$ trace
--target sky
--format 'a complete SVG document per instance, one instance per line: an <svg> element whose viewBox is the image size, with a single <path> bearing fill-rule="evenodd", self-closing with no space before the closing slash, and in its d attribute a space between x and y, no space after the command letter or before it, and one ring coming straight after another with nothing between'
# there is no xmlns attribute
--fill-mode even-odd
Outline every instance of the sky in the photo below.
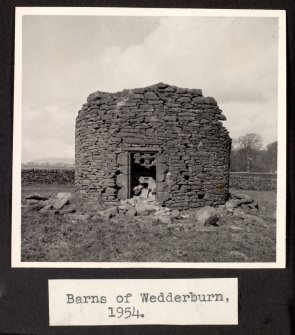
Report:
<svg viewBox="0 0 295 335"><path fill-rule="evenodd" d="M83 16L23 16L22 85L22 161L25 162L54 157L67 158L74 158L74 142L75 118L90 93L101 91L115 92L120 90L146 86L161 82L181 87L202 89L204 96L211 96L215 98L227 119L223 124L229 130L231 138L235 139L247 133L259 133L262 137L264 145L277 140L278 40L278 18L210 17L163 17Z"/></svg>

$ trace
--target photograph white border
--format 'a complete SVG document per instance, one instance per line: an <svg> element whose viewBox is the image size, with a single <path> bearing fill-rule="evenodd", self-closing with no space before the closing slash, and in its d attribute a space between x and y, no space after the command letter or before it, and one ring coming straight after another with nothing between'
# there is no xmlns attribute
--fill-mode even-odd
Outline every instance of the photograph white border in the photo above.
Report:
<svg viewBox="0 0 295 335"><path fill-rule="evenodd" d="M15 16L15 57L14 80L13 162L12 197L12 222L11 245L11 266L19 268L211 268L246 268L250 269L285 268L286 264L286 14L284 10L247 10L225 9L186 9L126 8L88 7L16 7ZM178 16L184 17L203 16L210 17L214 16L225 17L277 17L279 21L278 42L278 157L277 180L277 204L276 237L276 262L245 262L241 263L233 262L186 263L182 262L88 262L21 262L21 179L22 103L22 19L23 15L68 15L91 16Z"/></svg>

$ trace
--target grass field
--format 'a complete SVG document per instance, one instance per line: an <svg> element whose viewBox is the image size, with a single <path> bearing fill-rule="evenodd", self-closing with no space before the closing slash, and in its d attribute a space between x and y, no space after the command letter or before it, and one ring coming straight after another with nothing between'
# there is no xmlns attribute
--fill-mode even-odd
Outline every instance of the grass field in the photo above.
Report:
<svg viewBox="0 0 295 335"><path fill-rule="evenodd" d="M254 197L260 208L257 213L258 221L249 222L233 216L225 216L220 219L219 227L208 226L199 226L194 219L194 211L185 211L190 217L179 220L174 224L166 226L152 223L151 217L136 217L128 222L125 217L120 215L107 221L100 218L96 219L91 218L86 221L75 221L61 215L43 214L36 212L22 213L22 261L63 262L89 261L104 262L225 262L275 262L276 223L275 219L276 201L276 193L271 191L246 191L241 191ZM72 186L37 186L23 187L22 192L23 199L26 194L36 192L43 194L55 194L59 192L73 192Z"/></svg>

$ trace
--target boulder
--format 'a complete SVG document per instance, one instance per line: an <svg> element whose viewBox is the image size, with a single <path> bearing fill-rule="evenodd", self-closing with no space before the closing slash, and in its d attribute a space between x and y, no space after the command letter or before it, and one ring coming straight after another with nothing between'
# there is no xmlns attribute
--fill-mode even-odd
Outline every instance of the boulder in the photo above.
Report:
<svg viewBox="0 0 295 335"><path fill-rule="evenodd" d="M27 205L31 206L39 203L41 201L39 200L31 199L27 199L26 201L26 205Z"/></svg>
<svg viewBox="0 0 295 335"><path fill-rule="evenodd" d="M242 208L240 207L236 208L235 208L232 213L233 215L234 216L242 218L244 218L246 214Z"/></svg>
<svg viewBox="0 0 295 335"><path fill-rule="evenodd" d="M249 208L255 210L259 208L257 207L259 207L257 203L254 202L249 204L248 205Z"/></svg>
<svg viewBox="0 0 295 335"><path fill-rule="evenodd" d="M147 199L145 199L149 202L155 202L156 200L156 199L155 195L150 192Z"/></svg>
<svg viewBox="0 0 295 335"><path fill-rule="evenodd" d="M148 187L153 195L154 194L156 193L156 180L155 182L154 178L150 177L148 183Z"/></svg>
<svg viewBox="0 0 295 335"><path fill-rule="evenodd" d="M138 215L148 215L153 212L155 212L155 206L154 206L147 202L138 202L140 203L136 204L135 209Z"/></svg>
<svg viewBox="0 0 295 335"><path fill-rule="evenodd" d="M70 198L72 194L68 192L61 192L57 194L57 198L59 199Z"/></svg>
<svg viewBox="0 0 295 335"><path fill-rule="evenodd" d="M216 227L220 226L218 224L219 219L217 215L216 214L208 218L205 222L204 226L209 226L211 225Z"/></svg>
<svg viewBox="0 0 295 335"><path fill-rule="evenodd" d="M236 201L236 200L230 199L232 200L228 200L225 204L225 206L227 210L228 211L232 213L235 208L239 206L239 202Z"/></svg>
<svg viewBox="0 0 295 335"><path fill-rule="evenodd" d="M178 210L172 210L171 214L171 218L174 219L176 219L180 217L180 211Z"/></svg>
<svg viewBox="0 0 295 335"><path fill-rule="evenodd" d="M63 193L63 195L61 198L61 192L60 194L59 192L58 197L53 203L53 205L54 209L58 210L63 208L65 205L69 203L69 200L71 196L71 193Z"/></svg>
<svg viewBox="0 0 295 335"><path fill-rule="evenodd" d="M126 212L131 208L132 208L129 204L123 203L125 204L120 204L118 207L118 211L121 212L125 213Z"/></svg>
<svg viewBox="0 0 295 335"><path fill-rule="evenodd" d="M91 212L95 213L100 210L101 210L101 203L100 205L98 201L88 201L84 203L82 207L85 212Z"/></svg>
<svg viewBox="0 0 295 335"><path fill-rule="evenodd" d="M235 200L238 204L248 204L253 203L254 199L250 196L245 194L239 193L235 193L231 195L231 198Z"/></svg>
<svg viewBox="0 0 295 335"><path fill-rule="evenodd" d="M40 194L35 192L36 193L32 193L24 197L27 199L40 200L48 200L49 198L48 196L44 196Z"/></svg>
<svg viewBox="0 0 295 335"><path fill-rule="evenodd" d="M157 197L157 199L161 206L165 201L166 201L170 199L170 194L168 192L164 191L165 192L158 192Z"/></svg>
<svg viewBox="0 0 295 335"><path fill-rule="evenodd" d="M36 204L29 206L29 211L38 211L45 207L45 204L41 202L37 203L39 204Z"/></svg>
<svg viewBox="0 0 295 335"><path fill-rule="evenodd" d="M139 195L144 187L143 185L138 185L134 187L133 190L135 195Z"/></svg>
<svg viewBox="0 0 295 335"><path fill-rule="evenodd" d="M208 206L207 206L200 209L196 212L196 221L202 225L209 225L216 224L218 220L218 217L216 209L212 207Z"/></svg>
<svg viewBox="0 0 295 335"><path fill-rule="evenodd" d="M131 206L135 207L139 200L139 197L133 196L135 197L130 198L132 199L127 199L126 198L125 203L130 205Z"/></svg>
<svg viewBox="0 0 295 335"><path fill-rule="evenodd" d="M58 213L62 214L66 214L75 213L76 211L76 209L74 208L67 208L62 210Z"/></svg>
<svg viewBox="0 0 295 335"><path fill-rule="evenodd" d="M147 199L149 194L149 189L145 188L143 189L142 189L140 194L140 198L145 199Z"/></svg>
<svg viewBox="0 0 295 335"><path fill-rule="evenodd" d="M171 217L169 215L165 215L161 214L157 216L158 220L158 224L159 223L167 225L170 225L172 222Z"/></svg>
<svg viewBox="0 0 295 335"><path fill-rule="evenodd" d="M134 217L134 215L135 217L137 213L135 209L134 208L130 208L125 214L126 218L129 218L130 219Z"/></svg>

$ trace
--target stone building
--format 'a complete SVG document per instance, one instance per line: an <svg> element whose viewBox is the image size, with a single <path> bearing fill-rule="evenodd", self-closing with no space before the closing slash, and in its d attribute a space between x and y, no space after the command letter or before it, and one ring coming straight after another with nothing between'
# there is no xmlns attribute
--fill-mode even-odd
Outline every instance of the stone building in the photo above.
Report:
<svg viewBox="0 0 295 335"><path fill-rule="evenodd" d="M152 194L162 206L179 209L222 204L228 199L229 183L229 171L231 140L221 121L226 119L212 97L203 97L201 89L186 89L161 83L148 87L121 91L116 93L96 92L90 95L78 114L76 121L76 161L75 184L77 190L84 190L92 199L101 198L108 203L132 197L136 195L147 197Z"/></svg>

